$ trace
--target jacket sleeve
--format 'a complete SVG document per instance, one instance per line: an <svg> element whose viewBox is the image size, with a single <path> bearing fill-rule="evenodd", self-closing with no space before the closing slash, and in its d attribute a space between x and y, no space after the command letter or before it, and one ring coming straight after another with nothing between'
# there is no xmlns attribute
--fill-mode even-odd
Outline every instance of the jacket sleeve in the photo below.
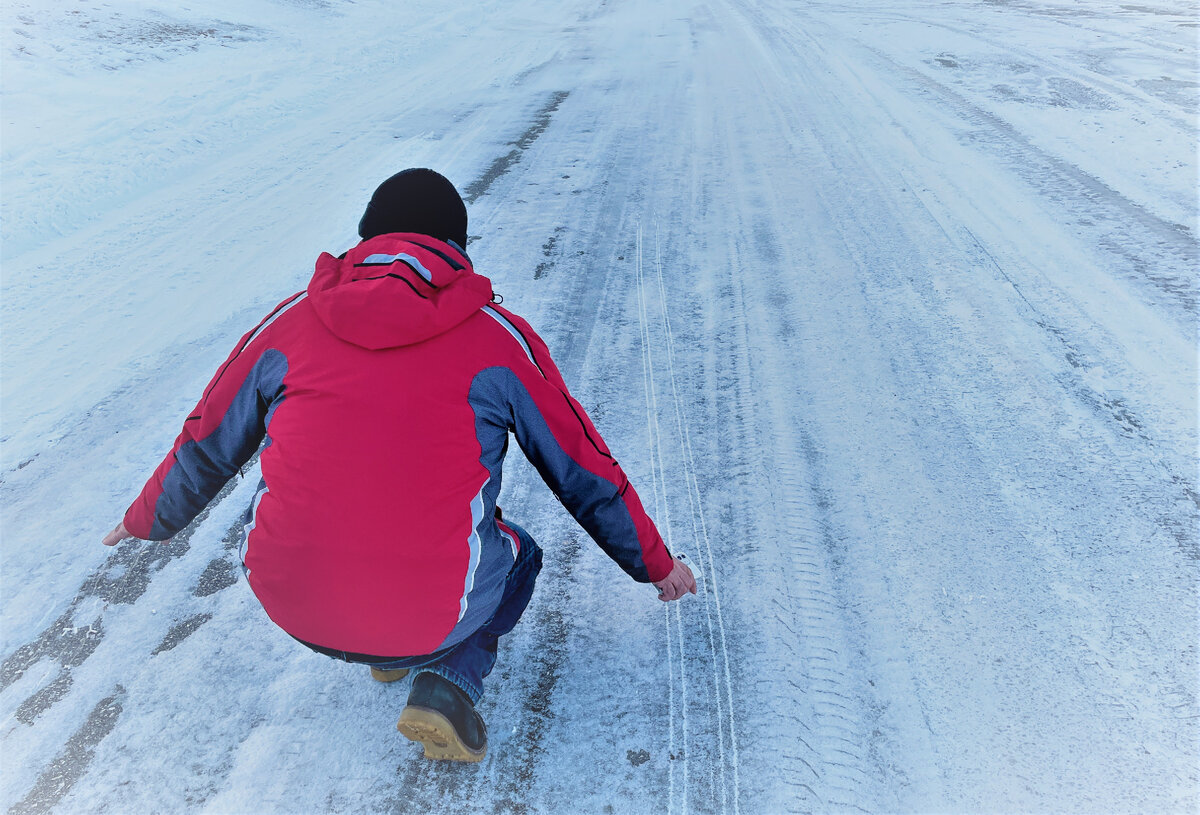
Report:
<svg viewBox="0 0 1200 815"><path fill-rule="evenodd" d="M187 417L170 453L164 459L126 513L123 521L131 536L149 540L165 540L177 534L197 516L257 450L265 434L269 416L282 395L287 362L283 353L270 347L263 332L288 301L284 303L250 332L246 334L212 379L195 409Z"/></svg>
<svg viewBox="0 0 1200 815"><path fill-rule="evenodd" d="M573 517L617 564L638 582L658 581L669 575L673 561L655 525L643 507L637 493L580 404L571 395L544 342L525 321L500 308L489 306L486 310L511 333L523 351L512 362L515 375L500 389L507 408L507 422L523 452Z"/></svg>

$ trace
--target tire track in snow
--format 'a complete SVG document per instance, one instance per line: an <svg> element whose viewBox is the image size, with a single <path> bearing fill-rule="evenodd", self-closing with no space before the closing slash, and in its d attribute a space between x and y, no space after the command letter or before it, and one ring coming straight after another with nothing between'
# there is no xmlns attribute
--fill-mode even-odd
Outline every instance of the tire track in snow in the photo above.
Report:
<svg viewBox="0 0 1200 815"><path fill-rule="evenodd" d="M780 744L778 754L765 766L761 752L756 755L748 778L753 796L762 803L773 791L773 783L784 787L789 794L766 805L768 811L809 812L829 808L828 796L822 785L824 770L817 714L806 700L814 693L807 655L810 630L796 616L802 611L795 593L788 584L781 598L777 595L767 607L753 600L742 599L742 613L762 631L752 635L743 626L742 641L756 643L757 652L742 655L743 691L737 713L750 739L759 744ZM788 555L788 541L811 534L801 522L782 520L788 530L782 535L770 519L778 513L778 499L773 484L782 479L781 491L796 480L793 473L753 459L756 442L771 433L756 427L755 414L759 408L751 386L754 368L745 331L749 319L730 282L721 286L731 330L723 338L724 352L713 363L718 380L726 385L721 401L724 417L719 420L716 435L720 458L736 492L756 497L733 502L724 514L722 527L735 530L753 548L769 573L783 573L785 584L796 583L810 593L826 585L824 573L814 565L779 556L772 550L778 541ZM762 596L773 594L773 583L760 578ZM783 682L771 676L778 671L796 676Z"/></svg>
<svg viewBox="0 0 1200 815"><path fill-rule="evenodd" d="M769 575L753 579L758 596L741 600L741 611L760 632L754 653L742 653L744 681L753 691L742 694L738 719L756 742L779 746L770 764L771 782L762 776L764 757L754 755L758 774L747 774L762 805L773 811L823 811L871 808L869 689L854 659L848 627L852 618L838 595L835 563L846 542L836 522L837 508L819 470L819 444L809 436L795 408L804 372L781 364L794 337L794 307L788 276L801 270L781 238L787 207L769 199L775 182L771 167L790 167L806 157L770 153L778 145L787 152L797 117L781 109L792 97L782 90L796 79L789 70L773 70L779 58L778 48L741 17L742 9L728 8L722 29L728 46L746 55L735 71L703 78L714 87L736 89L745 102L735 118L719 107L700 108L697 128L713 151L699 158L706 174L736 181L715 243L702 256L722 267L704 270L717 279L722 314L719 343L725 347L730 390L722 399L715 423L722 438L729 437L726 466L743 473L730 488L746 497L732 505L731 527L764 553L751 568L767 568ZM757 122L753 132L740 126L743 121Z"/></svg>
<svg viewBox="0 0 1200 815"><path fill-rule="evenodd" d="M569 90L553 92L548 101L539 109L530 125L512 144L512 149L507 153L494 159L480 177L466 186L461 193L466 204L473 204L487 192L494 182L509 171L523 156L529 148L548 128L554 114L570 94Z"/></svg>
<svg viewBox="0 0 1200 815"><path fill-rule="evenodd" d="M806 110L812 112L812 132L799 131L791 138L792 147L811 148L809 155L797 152L797 165L811 164L818 187L811 203L795 195L796 224L815 223L828 245L811 248L775 241L769 248L747 245L742 253L755 273L753 281L741 286L741 297L759 323L750 323L750 336L760 348L774 343L794 350L816 373L827 372L831 378L829 387L796 379L790 384L796 404L819 409L813 423L796 423L796 432L783 449L799 444L807 454L798 457L800 471L813 486L816 528L830 555L831 574L857 578L863 568L841 569L836 562L845 552L871 555L893 547L897 559L880 558L881 565L897 574L891 596L909 599L917 595L909 586L935 585L973 585L975 581L1003 588L990 607L959 612L965 621L942 642L936 629L939 614L956 626L952 604L933 602L924 619L934 622L933 636L919 636L925 632L900 604L870 609L873 591L843 615L851 620L861 607L886 619L881 627L877 620L865 619L858 640L850 630L850 643L872 645L891 662L867 658L868 668L880 671L871 678L882 679L878 698L895 711L880 719L869 706L874 696L851 679L841 684L854 692L837 707L818 706L821 715L839 715L894 731L881 738L883 751L902 744L907 754L894 751L873 767L890 787L882 793L900 796L930 809L977 809L1017 800L1022 793L1001 777L973 775L984 760L1013 766L1015 776L1029 779L1029 790L1045 782L1042 801L1051 800L1050 780L1074 783L1085 796L1071 799L1061 792L1061 800L1075 800L1080 807L1094 806L1108 780L1091 769L1120 754L1122 766L1151 765L1142 750L1122 750L1120 737L1099 745L1084 763L1056 752L1060 739L1126 733L1139 740L1154 728L1126 725L1119 716L1099 708L1080 712L1080 720L1096 723L1077 726L1069 720L1095 690L1096 682L1129 682L1129 691L1138 691L1126 677L1148 673L1153 666L1155 677L1172 676L1167 658L1151 659L1170 656L1145 629L1126 641L1139 644L1123 652L1104 643L1104 634L1089 638L1091 608L1081 613L1055 595L1061 589L1092 589L1108 600L1125 601L1122 607L1137 609L1129 616L1136 619L1149 604L1129 598L1133 593L1111 588L1117 581L1099 578L1114 563L1117 575L1136 569L1121 569L1122 549L1133 549L1119 539L1124 531L1145 528L1128 520L1141 509L1116 510L1111 540L1098 528L1093 539L1102 546L1086 552L1087 540L1078 534L1099 526L1074 507L1108 505L1100 496L1121 494L1098 477L1085 487L1086 474L1064 459L1066 477L1054 473L1057 458L1044 458L1040 465L1047 475L1014 468L1021 476L1010 481L1015 486L1046 484L1051 499L1012 501L996 497L996 483L1003 485L1012 451L1027 457L1043 441L1055 457L1075 450L1106 449L1099 438L1095 444L1061 444L1044 436L1037 423L1056 414L1035 408L1013 420L986 404L1004 405L1003 383L994 386L966 365L946 365L945 360L987 358L992 347L986 327L994 337L1025 322L1021 309L985 275L980 276L999 292L991 298L999 317L984 310L983 328L970 344L936 336L937 327L955 324L944 317L946 303L929 284L929 271L938 271L928 260L945 246L939 234L905 195L906 180L888 162L895 159L883 137L878 142L862 135L869 117L852 116L852 108L871 110L870 101L850 92L839 96L823 73L832 73L822 62L837 64L844 51L840 45L820 42L820 34L808 45L788 51L778 47L780 76L789 76L801 91L775 102L781 120L801 121ZM1029 538L1007 546L937 550L939 539L991 542L993 523L1003 529L1010 518L1019 522L1036 506L1051 525L1063 517L1075 540L1052 548ZM769 213L785 211L790 192L764 174L752 172L755 155L745 162L748 193L745 197L745 219L732 227L750 234L760 219L770 224ZM837 435L854 426L887 434L891 428L898 430L894 444L880 439L846 440ZM949 509L940 516L957 521L954 528L935 515L931 518L908 512L895 496L918 498L908 505ZM959 382L1000 398L978 401L974 411L963 410L975 400L955 387ZM887 415L896 397L913 421L912 430ZM885 585L871 564L863 564L872 581L858 583L869 590ZM860 506L851 490L854 484L883 487L874 495L864 492ZM1042 380L1040 391L1033 395L1039 400L1057 401L1057 391ZM817 262L827 257L839 262L829 283L820 282L827 271ZM780 36L777 21L764 20L759 28L765 37ZM1023 719L1034 738L1016 740L1009 736ZM822 319L806 318L802 296L824 312ZM1000 427L1013 442L992 444L990 429ZM789 296L782 284L789 279L786 270L798 270L803 277L792 276L791 286L802 294ZM1147 710L1153 700L1152 689L1131 696ZM979 663L978 670L953 673L959 659ZM1007 430L1028 417L1029 432L1023 437ZM778 167L785 148L773 156L764 148L765 164ZM896 536L881 546L869 537L877 530ZM731 132L732 156L750 154ZM1079 665L1088 665L1090 682L1073 680ZM1049 313L1060 321L1070 312L1056 302ZM1031 346L1039 346L1038 331L1021 328ZM891 452L900 448L897 457L867 458L873 452ZM993 717L997 700L1003 700L1006 715ZM861 398L867 408L834 401ZM938 176L927 174L917 178L934 187ZM1081 555L1069 559L1059 554L1070 546ZM1041 620L1059 620L1062 627L1043 628ZM1002 654L1005 667L992 667L992 656ZM1043 570L1062 582L1042 584ZM1115 471L1124 477L1128 470L1109 457ZM829 645L834 667L840 647L835 643ZM1008 807L1027 810L1033 797ZM762 316L776 317L774 328L762 325ZM1053 735L1037 731L1048 723L1056 724ZM1170 625L1163 625L1162 643L1170 642ZM897 627L891 615L900 617L909 630ZM863 511L864 506L877 500L878 511ZM1140 556L1154 563L1150 546ZM991 693L975 691L979 687L994 683ZM955 357L941 347L966 350ZM1002 371L1006 354L994 353ZM881 634L900 634L890 641L881 641ZM799 342L787 340L791 330L799 334ZM1017 669L1020 692L1012 690ZM886 480L871 477L890 469ZM921 99L915 94L905 93L899 99ZM822 754L828 750L805 736ZM819 762L813 773L828 774ZM971 216L952 217L951 222L960 223ZM849 331L862 332L868 339L852 336ZM1161 574L1178 575L1173 569L1162 569ZM770 290L775 289L778 303L772 303ZM912 472L896 475L897 466ZM861 372L844 369L861 364ZM851 667L864 661L850 657ZM762 426L772 428L769 414ZM912 478L911 493L903 480ZM775 111L763 104L768 117ZM1123 671L1122 661L1135 670ZM910 570L895 567L920 564ZM897 723L904 729L893 736ZM842 82L853 92L853 82ZM857 394L847 385L858 384ZM978 650L981 658L967 656ZM906 586L900 581L916 577ZM940 806L933 802L946 795ZM832 316L847 318L838 323Z"/></svg>
<svg viewBox="0 0 1200 815"><path fill-rule="evenodd" d="M114 606L136 604L148 590L155 575L190 551L190 540L220 501L236 488L240 479L233 479L198 517L168 543L129 541L118 544L100 568L87 578L65 611L33 640L15 650L0 666L0 691L19 681L30 668L45 660L57 661L61 667L56 677L23 700L16 708L15 719L28 727L37 727L38 719L64 700L75 702L88 695L88 687L74 690L74 674L98 649L105 637L104 619ZM118 684L116 694L101 701L43 771L24 800L10 811L49 812L87 771L96 747L115 727L128 691ZM158 645L146 654L147 659L173 649L213 618L211 613L196 613L172 625ZM237 582L221 580L205 582L203 574L191 594L195 597L206 597ZM225 551L235 551L242 524L239 520L225 533ZM90 610L97 599L101 603L92 622L83 627L74 619L83 610ZM213 563L229 564L220 558L211 562L204 575L213 573Z"/></svg>
<svg viewBox="0 0 1200 815"><path fill-rule="evenodd" d="M555 598L569 597L578 579L571 569L579 559L579 544L573 525L566 541L546 540L545 531L561 524L561 516L528 516L525 509L545 499L539 480L516 479L506 468L505 500L511 500L513 519L524 525L548 554L531 605L515 631L502 640L496 670L505 678L500 686L495 673L486 682L480 712L492 728L512 728L511 733L491 732L489 752L482 765L449 767L419 759L420 752L402 745L399 778L404 795L387 802L391 812L446 811L465 795L481 812L518 814L539 811L536 795L548 785L546 779L561 774L556 753L562 750L552 731L570 701L562 699L561 680L571 661L567 650L573 611ZM520 148L494 160L487 171L463 191L465 200L485 199L496 181L519 165L509 182L515 183L543 176L537 151L528 152L538 138L549 138L548 152L575 131L595 132L599 143L589 143L591 151L613 163L606 171L598 170L601 192L597 213L573 207L555 232L577 237L582 233L581 254L602 257L612 246L608 233L587 228L588 217L600 224L619 221L632 193L618 166L627 156L613 152L609 133L591 119L598 113L581 106L562 106L571 93L555 92L516 143ZM551 349L565 381L575 389L592 351L589 344L598 313L594 305L610 281L603 275L551 275L549 263L533 270L534 278L557 286L555 321L537 327ZM548 168L557 179L565 167Z"/></svg>
<svg viewBox="0 0 1200 815"><path fill-rule="evenodd" d="M235 478L225 485L214 500L184 529L167 543L126 541L118 545L101 567L84 581L64 612L41 632L37 638L19 647L0 664L0 692L19 680L27 670L44 659L58 660L62 667L57 678L19 704L16 715L19 721L32 726L37 718L66 697L73 683L71 671L82 666L104 639L103 620L111 605L134 605L149 588L154 576L171 562L186 555L190 549L190 539L216 506L228 496L240 482ZM99 599L102 604L95 617L85 628L75 622L75 615L92 599ZM173 629L152 656L172 640L176 644L183 639L182 631ZM194 622L187 634L193 633L205 620ZM252 467L257 459L257 453L245 467ZM241 523L234 527L240 531Z"/></svg>
<svg viewBox="0 0 1200 815"><path fill-rule="evenodd" d="M794 800L794 811L860 810L868 777L864 749L870 740L862 715L860 693L852 688L855 676L843 627L847 621L844 609L831 590L836 581L829 562L845 545L834 520L835 504L817 469L820 454L814 440L801 428L796 428L790 410L773 399L776 389L764 386L749 400L754 431L751 438L772 438L772 448L763 450L763 474L771 508L760 520L759 536L780 543L779 563L786 577L772 603L773 655L782 672L797 664L796 681L789 680L786 687L773 681L766 692L776 698L768 709L791 712L790 718L804 733L757 735L795 742L796 751L781 754L792 761L790 784L816 801ZM750 313L762 314L762 309L747 307L745 291L735 282L735 298L746 322ZM756 382L757 375L751 372L746 382Z"/></svg>
<svg viewBox="0 0 1200 815"><path fill-rule="evenodd" d="M117 685L112 694L99 701L91 711L81 726L68 740L62 751L39 776L34 786L25 798L9 809L10 815L27 815L50 812L71 790L86 772L94 756L97 747L114 729L122 712L126 693L122 686Z"/></svg>

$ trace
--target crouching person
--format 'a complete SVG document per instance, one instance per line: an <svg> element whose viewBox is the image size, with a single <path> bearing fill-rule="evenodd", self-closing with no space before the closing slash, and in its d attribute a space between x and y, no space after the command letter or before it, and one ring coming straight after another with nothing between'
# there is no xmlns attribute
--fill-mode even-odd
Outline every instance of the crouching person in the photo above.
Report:
<svg viewBox="0 0 1200 815"><path fill-rule="evenodd" d="M697 591L688 566L672 558L624 473L580 405L572 398L544 343L525 321L494 303L490 280L475 272L465 251L468 213L451 182L429 169L399 172L376 189L359 224L360 243L339 257L321 254L307 289L286 299L240 340L186 420L173 448L104 543L110 546L128 537L165 541L189 524L261 446L262 481L247 514L242 559L249 584L272 620L303 645L331 657L369 665L376 680L394 681L415 673L397 729L424 746L427 758L479 762L486 753L486 728L475 708L497 656L497 639L513 629L530 600L543 558L527 531L503 519L496 506L509 433L581 526L635 580L654 583L667 602Z"/></svg>

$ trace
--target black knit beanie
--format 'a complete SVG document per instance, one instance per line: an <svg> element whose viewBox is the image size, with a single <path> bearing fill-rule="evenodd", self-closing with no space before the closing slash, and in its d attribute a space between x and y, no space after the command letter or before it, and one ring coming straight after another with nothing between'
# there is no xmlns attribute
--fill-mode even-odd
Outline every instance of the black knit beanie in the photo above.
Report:
<svg viewBox="0 0 1200 815"><path fill-rule="evenodd" d="M397 173L382 183L374 192L359 223L358 231L361 238L366 239L382 234L397 232L411 232L427 235L445 241L453 241L461 248L465 249L467 238L467 212L461 197L451 182L434 170L414 168Z"/></svg>

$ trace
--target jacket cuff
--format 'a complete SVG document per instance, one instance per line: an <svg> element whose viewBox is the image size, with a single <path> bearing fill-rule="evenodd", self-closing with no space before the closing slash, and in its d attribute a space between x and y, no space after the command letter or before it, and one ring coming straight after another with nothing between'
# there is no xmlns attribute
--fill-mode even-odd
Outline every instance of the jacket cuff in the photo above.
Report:
<svg viewBox="0 0 1200 815"><path fill-rule="evenodd" d="M674 567L674 559L666 547L664 543L660 543L651 557L645 557L646 572L651 583L663 580L669 575Z"/></svg>
<svg viewBox="0 0 1200 815"><path fill-rule="evenodd" d="M142 540L151 540L151 536L153 524L153 518L148 523L137 511L137 502L128 508L123 519L124 526L131 536Z"/></svg>

